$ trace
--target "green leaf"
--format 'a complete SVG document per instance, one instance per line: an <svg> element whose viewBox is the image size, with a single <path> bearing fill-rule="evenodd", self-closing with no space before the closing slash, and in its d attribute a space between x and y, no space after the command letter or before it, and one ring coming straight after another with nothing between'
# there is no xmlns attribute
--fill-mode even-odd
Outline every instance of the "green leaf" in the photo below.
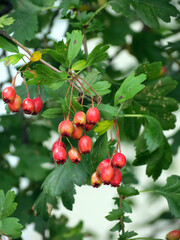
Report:
<svg viewBox="0 0 180 240"><path fill-rule="evenodd" d="M75 191L74 185L72 189L69 190L71 191L66 192L62 192L61 197L63 204L68 210L72 210L73 209L73 205L75 201L74 196L76 193L76 189Z"/></svg>
<svg viewBox="0 0 180 240"><path fill-rule="evenodd" d="M0 220L0 232L4 233L8 236L14 239L16 239L20 237L22 233L21 230L24 227L19 223L19 219L13 217L10 217Z"/></svg>
<svg viewBox="0 0 180 240"><path fill-rule="evenodd" d="M114 99L114 104L115 106L122 102L126 101L132 98L146 86L140 84L146 80L146 76L145 74L141 74L137 76L135 76L135 72L132 73L132 74L125 79L116 93Z"/></svg>
<svg viewBox="0 0 180 240"><path fill-rule="evenodd" d="M17 206L17 203L14 202L15 196L14 192L12 191L8 191L5 196L5 194L4 194L3 190L0 190L0 219L3 219L11 215L15 210Z"/></svg>
<svg viewBox="0 0 180 240"><path fill-rule="evenodd" d="M113 120L118 114L117 111L118 113L118 107L115 107L108 104L105 104L101 103L98 107L99 113L100 111L100 116L105 119L109 120Z"/></svg>
<svg viewBox="0 0 180 240"><path fill-rule="evenodd" d="M2 36L0 36L0 48L1 48L7 51L12 52L19 53L19 51L17 45L13 43L13 42Z"/></svg>
<svg viewBox="0 0 180 240"><path fill-rule="evenodd" d="M123 211L127 213L132 213L132 209L130 205L127 201L123 199L123 204L122 202L123 207Z"/></svg>
<svg viewBox="0 0 180 240"><path fill-rule="evenodd" d="M95 132L98 133L99 136L103 135L105 133L111 128L112 128L114 121L112 120L104 120L106 121L99 122L97 125L94 129Z"/></svg>
<svg viewBox="0 0 180 240"><path fill-rule="evenodd" d="M168 203L169 207L169 208L171 212L176 218L180 218L180 176L174 175L171 176L166 179L167 182L165 186L160 188L156 190L155 191L160 194L164 197L165 197Z"/></svg>
<svg viewBox="0 0 180 240"><path fill-rule="evenodd" d="M128 232L130 231L125 231L127 232L122 233L118 239L119 240L127 240L134 236L138 235L137 234L136 232L132 231Z"/></svg>
<svg viewBox="0 0 180 240"><path fill-rule="evenodd" d="M71 34L67 32L66 34L67 38L68 46L68 53L67 58L68 56L69 65L71 64L72 60L76 57L79 52L81 48L82 42L84 37L81 31L77 30L73 30Z"/></svg>
<svg viewBox="0 0 180 240"><path fill-rule="evenodd" d="M73 7L74 8L79 7L80 0L69 0L67 1L62 1L60 5L61 10L62 8L62 14L61 12L62 16L63 16L67 14L67 11Z"/></svg>
<svg viewBox="0 0 180 240"><path fill-rule="evenodd" d="M136 75L138 75L142 73L145 73L147 77L147 80L155 80L159 78L160 76L160 74L162 66L162 62L155 62L151 63L146 63L142 64L137 68L135 72L136 72Z"/></svg>
<svg viewBox="0 0 180 240"><path fill-rule="evenodd" d="M71 69L74 70L81 70L85 68L86 62L85 60L80 60L76 62L72 65Z"/></svg>
<svg viewBox="0 0 180 240"><path fill-rule="evenodd" d="M9 56L6 57L0 60L0 62L3 62L4 61L6 66L11 65L11 64L14 65L20 61L24 56L24 54L16 53L18 54L16 54Z"/></svg>
<svg viewBox="0 0 180 240"><path fill-rule="evenodd" d="M115 232L116 231L120 232L121 230L121 226L119 221L115 226L110 229L111 232Z"/></svg>
<svg viewBox="0 0 180 240"><path fill-rule="evenodd" d="M86 82L89 84L83 83L83 86L87 89L89 87L88 84L91 86L95 83L98 77L99 73L100 72L96 69L91 69L93 70L89 72L85 78L84 77L85 82Z"/></svg>
<svg viewBox="0 0 180 240"><path fill-rule="evenodd" d="M110 221L118 220L119 218L123 216L123 210L119 208L117 209L113 209L110 213L109 211L109 216L108 214L105 218Z"/></svg>
<svg viewBox="0 0 180 240"><path fill-rule="evenodd" d="M105 95L111 92L111 90L109 89L111 86L111 84L107 81L100 81L96 82L96 83L92 85L92 88L101 96ZM90 88L86 89L90 92L91 92L91 94L96 96L96 95Z"/></svg>
<svg viewBox="0 0 180 240"><path fill-rule="evenodd" d="M50 108L46 110L41 114L44 118L51 118L49 119L59 118L62 113L62 109L60 108Z"/></svg>
<svg viewBox="0 0 180 240"><path fill-rule="evenodd" d="M5 24L6 25L10 25L15 21L12 17L8 17L8 14L6 14L1 17L0 18L0 28L3 28Z"/></svg>
<svg viewBox="0 0 180 240"><path fill-rule="evenodd" d="M139 194L138 190L133 187L129 185L126 185L122 186L121 184L121 186L117 188L118 194L121 195L122 195L126 197L134 196Z"/></svg>

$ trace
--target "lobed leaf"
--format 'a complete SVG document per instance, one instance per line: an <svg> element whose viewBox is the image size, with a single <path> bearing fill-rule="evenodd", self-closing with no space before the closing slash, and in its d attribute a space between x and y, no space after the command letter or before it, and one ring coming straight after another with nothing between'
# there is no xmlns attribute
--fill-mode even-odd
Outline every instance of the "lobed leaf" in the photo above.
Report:
<svg viewBox="0 0 180 240"><path fill-rule="evenodd" d="M14 65L20 61L24 56L24 54L19 53L9 56L6 57L0 60L0 62L4 62L2 61L6 62L4 64L7 66L12 64L13 65Z"/></svg>
<svg viewBox="0 0 180 240"><path fill-rule="evenodd" d="M15 210L17 206L17 203L14 202L15 197L15 193L12 191L8 191L6 194L6 196L3 191L4 190L0 190L0 219L3 219L11 215Z"/></svg>

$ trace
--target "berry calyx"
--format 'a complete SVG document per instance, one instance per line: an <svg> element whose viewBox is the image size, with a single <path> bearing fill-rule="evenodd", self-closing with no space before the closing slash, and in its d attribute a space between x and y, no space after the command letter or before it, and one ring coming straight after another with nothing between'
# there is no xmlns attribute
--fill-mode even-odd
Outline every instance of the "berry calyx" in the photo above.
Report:
<svg viewBox="0 0 180 240"><path fill-rule="evenodd" d="M90 131L94 126L94 124L86 123L84 127L85 131Z"/></svg>
<svg viewBox="0 0 180 240"><path fill-rule="evenodd" d="M92 142L90 137L88 136L82 136L79 140L78 145L80 153L85 154L90 152L92 148Z"/></svg>
<svg viewBox="0 0 180 240"><path fill-rule="evenodd" d="M16 95L13 102L12 103L8 103L8 105L9 109L13 112L19 112L21 105L21 98L17 95Z"/></svg>
<svg viewBox="0 0 180 240"><path fill-rule="evenodd" d="M126 164L126 158L124 154L120 153L115 153L112 159L111 163L112 167L121 168L123 168Z"/></svg>
<svg viewBox="0 0 180 240"><path fill-rule="evenodd" d="M81 138L83 134L83 128L79 126L77 128L76 124L73 129L72 136L73 139L77 139L77 140Z"/></svg>
<svg viewBox="0 0 180 240"><path fill-rule="evenodd" d="M34 101L30 98L25 98L23 101L22 106L23 112L26 114L32 114L34 112L35 106Z"/></svg>
<svg viewBox="0 0 180 240"><path fill-rule="evenodd" d="M64 164L66 161L67 156L66 151L63 147L59 146L55 148L53 152L53 156L54 160L57 164Z"/></svg>
<svg viewBox="0 0 180 240"><path fill-rule="evenodd" d="M33 114L34 115L38 114L42 109L43 107L43 103L41 99L41 98L38 97L38 98L33 99L34 104L35 106Z"/></svg>
<svg viewBox="0 0 180 240"><path fill-rule="evenodd" d="M122 175L119 169L115 168L114 169L114 175L110 183L112 187L118 187L122 180Z"/></svg>
<svg viewBox="0 0 180 240"><path fill-rule="evenodd" d="M109 185L110 184L112 179L113 179L114 173L114 169L110 166L105 167L102 171L101 175L101 179L104 184Z"/></svg>
<svg viewBox="0 0 180 240"><path fill-rule="evenodd" d="M100 186L102 183L100 175L96 172L94 172L91 177L91 183L94 188L96 188L100 187Z"/></svg>
<svg viewBox="0 0 180 240"><path fill-rule="evenodd" d="M93 107L89 109L88 110L86 114L86 118L88 123L95 124L99 122L100 114L98 109Z"/></svg>
<svg viewBox="0 0 180 240"><path fill-rule="evenodd" d="M73 121L76 126L85 126L86 122L86 116L84 112L80 111L76 113L74 117L74 120Z"/></svg>
<svg viewBox="0 0 180 240"><path fill-rule="evenodd" d="M64 143L62 141L61 143L59 139L53 143L52 148L52 153L56 147L60 147L59 146L64 148L65 150L66 148L66 147Z"/></svg>
<svg viewBox="0 0 180 240"><path fill-rule="evenodd" d="M110 166L110 159L106 159L102 161L101 162L97 167L96 170L97 173L101 175L102 172L105 167Z"/></svg>
<svg viewBox="0 0 180 240"><path fill-rule="evenodd" d="M15 89L13 87L9 86L10 87L7 87L3 90L2 95L3 101L6 103L12 103L14 101L16 94Z"/></svg>
<svg viewBox="0 0 180 240"><path fill-rule="evenodd" d="M77 151L79 150L75 148L71 148L68 152L69 159L72 160L70 161L76 164L78 164L81 160L81 155L79 151Z"/></svg>
<svg viewBox="0 0 180 240"><path fill-rule="evenodd" d="M68 137L72 134L73 130L73 125L71 121L69 120L65 120L61 122L58 127L58 131L62 136L67 137Z"/></svg>
<svg viewBox="0 0 180 240"><path fill-rule="evenodd" d="M174 230L170 232L166 235L166 239L169 240L179 240L180 238L180 230Z"/></svg>

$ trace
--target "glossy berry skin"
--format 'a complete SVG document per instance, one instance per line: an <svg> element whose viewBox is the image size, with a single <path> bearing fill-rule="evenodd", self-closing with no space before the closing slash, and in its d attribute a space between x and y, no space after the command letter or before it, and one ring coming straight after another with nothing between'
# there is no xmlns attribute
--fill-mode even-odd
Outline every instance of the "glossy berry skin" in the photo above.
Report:
<svg viewBox="0 0 180 240"><path fill-rule="evenodd" d="M99 122L100 114L98 109L93 107L89 109L88 110L86 114L86 118L88 123L95 124Z"/></svg>
<svg viewBox="0 0 180 240"><path fill-rule="evenodd" d="M58 127L58 131L62 136L67 137L68 137L72 134L73 130L73 125L71 121L69 120L65 120L61 122Z"/></svg>
<svg viewBox="0 0 180 240"><path fill-rule="evenodd" d="M121 168L123 168L126 164L126 158L124 154L120 153L115 153L112 159L111 163L112 167Z"/></svg>
<svg viewBox="0 0 180 240"><path fill-rule="evenodd" d="M77 140L81 138L83 134L83 128L80 126L77 127L75 124L73 130L72 134L72 138Z"/></svg>
<svg viewBox="0 0 180 240"><path fill-rule="evenodd" d="M63 147L59 146L55 148L53 152L53 156L54 160L57 164L64 164L66 162L67 156L66 151Z"/></svg>
<svg viewBox="0 0 180 240"><path fill-rule="evenodd" d="M91 177L91 185L95 188L96 188L100 187L102 183L100 175L96 172L94 172Z"/></svg>
<svg viewBox="0 0 180 240"><path fill-rule="evenodd" d="M14 101L12 103L8 103L8 105L9 109L13 112L19 112L21 105L21 98L17 95L16 94Z"/></svg>
<svg viewBox="0 0 180 240"><path fill-rule="evenodd" d="M59 141L58 139L57 141L53 143L52 149L52 153L56 147L60 147L59 146L64 148L65 150L66 148L66 147L64 143Z"/></svg>
<svg viewBox="0 0 180 240"><path fill-rule="evenodd" d="M16 94L15 89L13 87L9 86L10 87L7 87L3 90L2 95L3 101L6 103L12 103L14 101Z"/></svg>
<svg viewBox="0 0 180 240"><path fill-rule="evenodd" d="M166 239L169 240L179 240L180 238L180 230L174 230L170 232L166 235Z"/></svg>
<svg viewBox="0 0 180 240"><path fill-rule="evenodd" d="M101 175L103 169L106 167L110 166L110 159L106 159L102 161L101 162L97 167L96 172Z"/></svg>
<svg viewBox="0 0 180 240"><path fill-rule="evenodd" d="M114 169L114 175L110 183L112 187L118 187L122 180L122 175L119 169L115 168Z"/></svg>
<svg viewBox="0 0 180 240"><path fill-rule="evenodd" d="M109 185L110 184L112 179L113 179L114 173L114 169L110 166L105 167L102 171L101 176L101 178L102 182L106 185Z"/></svg>
<svg viewBox="0 0 180 240"><path fill-rule="evenodd" d="M86 116L84 112L80 111L76 113L74 117L74 120L73 121L76 126L85 126L86 122Z"/></svg>
<svg viewBox="0 0 180 240"><path fill-rule="evenodd" d="M77 151L79 150L75 148L71 148L68 152L69 159L72 160L70 161L76 164L78 164L81 160L81 155L79 151Z"/></svg>
<svg viewBox="0 0 180 240"><path fill-rule="evenodd" d="M90 131L94 126L94 124L86 123L84 127L85 131Z"/></svg>
<svg viewBox="0 0 180 240"><path fill-rule="evenodd" d="M41 98L38 97L38 98L33 99L33 100L35 107L33 114L34 115L38 114L42 109L43 107L43 103L41 99Z"/></svg>
<svg viewBox="0 0 180 240"><path fill-rule="evenodd" d="M22 106L23 112L26 114L32 114L34 112L35 106L34 101L33 100L29 98L25 98L23 101Z"/></svg>
<svg viewBox="0 0 180 240"><path fill-rule="evenodd" d="M78 145L80 153L85 154L90 152L92 148L92 142L90 137L88 136L82 136L79 140Z"/></svg>

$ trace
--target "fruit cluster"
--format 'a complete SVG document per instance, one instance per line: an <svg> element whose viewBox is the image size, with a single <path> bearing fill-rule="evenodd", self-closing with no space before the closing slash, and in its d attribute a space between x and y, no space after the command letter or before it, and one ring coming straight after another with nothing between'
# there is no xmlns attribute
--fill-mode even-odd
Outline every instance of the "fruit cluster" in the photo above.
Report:
<svg viewBox="0 0 180 240"><path fill-rule="evenodd" d="M119 169L123 168L126 164L126 157L121 153L115 153L113 157L112 156L112 160L108 159L103 160L98 166L96 170L97 171L93 173L91 179L91 183L93 187L98 188L102 183L106 185L110 185L109 184L113 187L118 187L121 182L122 178L122 175Z"/></svg>
<svg viewBox="0 0 180 240"><path fill-rule="evenodd" d="M43 103L40 97L40 94L38 98L32 99L28 96L28 98L25 98L22 103L20 96L17 95L15 90L14 87L10 86L8 87L7 87L3 90L2 95L3 101L8 104L9 109L13 112L19 112L19 111L22 105L23 112L26 114L30 114L35 115L39 113L42 109L43 107Z"/></svg>
<svg viewBox="0 0 180 240"><path fill-rule="evenodd" d="M52 147L52 151L54 160L57 164L64 164L66 161L67 157L65 144L61 141L62 137L66 137L71 146L71 148L68 152L69 159L74 163L76 164L80 162L81 160L81 154L86 154L90 152L92 147L92 142L90 137L84 134L84 130L87 131L91 130L94 126L95 124L99 122L100 115L98 109L94 107L90 108L89 108L86 114L82 111L77 112L74 117L73 122L72 122L68 119L61 122L58 127L58 131L60 135L60 138L55 142L54 143ZM73 147L68 138L68 137L72 137L74 139L78 140L78 145L79 151L78 149Z"/></svg>

